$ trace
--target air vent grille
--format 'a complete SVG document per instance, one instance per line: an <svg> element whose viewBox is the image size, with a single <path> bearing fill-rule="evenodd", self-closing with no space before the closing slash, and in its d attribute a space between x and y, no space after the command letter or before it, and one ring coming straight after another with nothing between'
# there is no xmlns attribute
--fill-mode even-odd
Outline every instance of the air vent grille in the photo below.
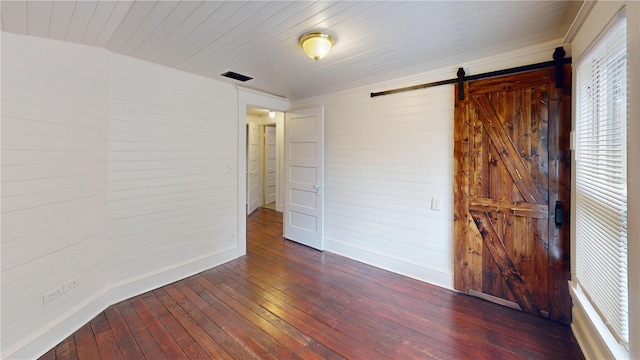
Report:
<svg viewBox="0 0 640 360"><path fill-rule="evenodd" d="M253 79L253 78L248 76L237 73L230 71L228 71L220 75L223 76L233 79L243 82Z"/></svg>

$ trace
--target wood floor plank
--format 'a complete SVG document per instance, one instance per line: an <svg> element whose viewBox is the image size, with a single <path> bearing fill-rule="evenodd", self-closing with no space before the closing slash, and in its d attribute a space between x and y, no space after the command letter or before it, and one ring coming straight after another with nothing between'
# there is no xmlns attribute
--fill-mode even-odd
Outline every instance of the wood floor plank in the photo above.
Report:
<svg viewBox="0 0 640 360"><path fill-rule="evenodd" d="M160 323L164 326L180 346L182 350L186 355L188 359L210 359L211 357L202 347L194 337L183 327L181 323L156 297L152 292L141 294L140 298L151 310L155 315Z"/></svg>
<svg viewBox="0 0 640 360"><path fill-rule="evenodd" d="M355 339L351 335L347 336L342 332L336 329L331 325L336 323L338 319L329 317L324 315L319 319L315 316L314 305L302 300L291 299L279 289L259 279L260 274L256 273L251 279L256 286L255 291L260 292L265 299L262 305L268 310L292 324L310 336L334 350L342 356L348 358L360 358L364 357L372 359L388 359L389 357L369 347ZM281 286L283 281L274 281Z"/></svg>
<svg viewBox="0 0 640 360"><path fill-rule="evenodd" d="M128 300L126 300L117 304L118 309L122 315L123 318L130 330L132 335L139 346L142 353L146 359L166 360L167 359L158 343L155 340L143 322L136 311Z"/></svg>
<svg viewBox="0 0 640 360"><path fill-rule="evenodd" d="M566 348L555 345L562 342L549 341L550 346L542 347L534 342L530 341L533 337L525 331L516 333L518 338L516 344L512 343L514 333L513 328L507 328L503 325L490 321L476 321L477 317L468 315L464 313L471 306L464 306L472 302L481 302L476 299L460 297L454 297L449 300L449 306L435 306L431 303L422 303L415 301L424 297L418 295L408 299L395 298L391 301L384 300L377 296L381 291L377 290L358 288L359 293L368 294L376 304L380 302L389 307L389 311L381 313L382 315L390 313L391 309L401 311L404 316L404 323L417 325L413 329L424 329L424 324L412 322L413 314L418 313L435 317L443 313L447 313L450 320L443 323L444 334L455 328L455 332L451 336L465 333L465 326L468 332L479 332L484 335L478 340L483 341L489 337L494 345L510 352L517 351L530 351L530 357L543 354L550 355L566 352ZM461 303L461 306L457 306L454 311L451 305L457 302ZM524 327L521 322L518 327ZM350 286L355 289L355 284ZM388 291L392 294L396 291ZM472 341L470 345L474 346Z"/></svg>
<svg viewBox="0 0 640 360"><path fill-rule="evenodd" d="M176 301L171 298L164 288L153 290L153 293L158 301L162 303L173 317L189 334L201 348L205 352L206 356L212 359L233 359L207 332L208 329L202 328L195 319L190 316Z"/></svg>
<svg viewBox="0 0 640 360"><path fill-rule="evenodd" d="M102 359L111 359L118 360L123 359L119 346L106 318L104 312L95 317L91 322L91 326L93 330L100 355Z"/></svg>
<svg viewBox="0 0 640 360"><path fill-rule="evenodd" d="M302 358L307 359L342 359L339 355L320 344L314 343L314 340L296 328L275 315L256 302L262 302L261 296L256 296L252 299L247 298L224 284L220 284L222 288L208 281L206 277L199 275L196 282L213 295L237 311L240 307L244 307L253 313L246 313L247 319L251 321L273 337L279 342Z"/></svg>
<svg viewBox="0 0 640 360"><path fill-rule="evenodd" d="M432 358L437 356L431 353L418 350L409 346L407 339L401 339L394 333L390 332L390 329L381 327L376 321L361 317L357 319L351 318L351 314L343 313L341 315L347 321L341 322L336 322L334 328L339 331L350 334L350 336L358 338L360 341L383 354L398 358L418 357L423 358L427 355ZM357 321L361 322L360 329L349 326L343 324L354 323ZM226 286L225 290L233 294L234 290ZM243 296L236 292L232 298L239 298ZM314 313L315 317L322 321L321 317L316 316L318 313ZM361 333L357 337L353 334L356 332Z"/></svg>
<svg viewBox="0 0 640 360"><path fill-rule="evenodd" d="M253 340L248 334L241 331L230 331L229 324L233 321L217 311L196 294L190 291L183 286L178 289L177 284L173 284L162 289L175 301L180 304L183 309L215 342L220 348L224 349L227 355L221 355L229 358L238 359L250 359L255 357L266 356L268 352ZM194 303L198 301L205 304L199 306ZM188 296L185 296L185 291Z"/></svg>
<svg viewBox="0 0 640 360"><path fill-rule="evenodd" d="M154 359L356 359L584 359L569 327L370 266L327 252L321 252L282 238L282 213L260 208L247 219L247 252L245 256L169 285L113 305L43 356L43 360L66 358L106 360L127 358Z"/></svg>
<svg viewBox="0 0 640 360"><path fill-rule="evenodd" d="M305 282L304 275L297 272L295 279L290 280L298 284L289 287L284 291L285 295L290 298L289 303L299 302L305 299L313 299L312 304L305 303L305 311L324 322L335 324L334 328L344 333L348 333L353 338L373 349L392 358L416 358L421 357L438 358L452 355L446 351L446 344L436 338L430 337L423 337L428 344L424 346L418 345L400 331L399 326L391 329L385 327L378 321L370 320L380 316L374 307L362 312L347 309L349 301L354 300L354 296L344 296L352 292L348 288L341 291L334 291L329 287L319 287L312 292L299 285ZM270 276L266 265L258 276ZM283 274L287 273L276 269L272 271ZM454 353L460 353L460 349L454 349Z"/></svg>
<svg viewBox="0 0 640 360"><path fill-rule="evenodd" d="M168 359L185 360L189 358L182 349L174 337L181 339L183 338L177 333L170 333L168 329L164 327L171 325L161 322L161 318L156 316L144 301L140 297L136 297L128 301L139 315L141 320L145 325L156 342ZM192 337L190 340L193 341Z"/></svg>
<svg viewBox="0 0 640 360"><path fill-rule="evenodd" d="M105 310L104 313L111 328L117 342L123 358L126 360L135 360L145 358L141 350L129 328L121 314L117 305L112 305Z"/></svg>
<svg viewBox="0 0 640 360"><path fill-rule="evenodd" d="M339 350L334 351L324 344L319 343L312 335L331 331L331 328L326 324L319 322L315 319L307 316L294 307L281 303L280 300L265 291L268 288L253 285L250 281L240 279L246 276L238 276L235 281L228 277L228 281L220 285L219 289L235 299L250 298L254 298L265 312L277 318L279 322L287 324L295 329L305 341L310 338L307 347L312 349L326 359L345 359L338 353L340 348L345 352L350 352L349 348L343 347L340 343L333 347ZM203 280L210 282L210 273L205 277L203 273ZM205 287L210 288L205 282L201 282ZM273 308L278 310L272 313ZM258 278L252 280L258 282ZM280 315L286 314L290 317ZM221 272L219 276L224 276Z"/></svg>
<svg viewBox="0 0 640 360"><path fill-rule="evenodd" d="M259 311L266 318L272 319L281 327L285 328L289 327L296 337L300 337L300 342L306 342L304 353L312 352L324 359L345 359L340 355L335 351L320 343L310 335L302 331L297 324L284 318L280 317L276 314L268 310L267 307L272 306L278 306L273 303L264 300L264 296L250 291L243 287L240 283L229 282L221 285L220 289L233 298L242 300L248 297L253 297L260 302ZM284 314L286 311L280 308Z"/></svg>
<svg viewBox="0 0 640 360"><path fill-rule="evenodd" d="M80 360L99 359L100 355L95 338L91 325L87 323L74 333L75 340L78 357Z"/></svg>
<svg viewBox="0 0 640 360"><path fill-rule="evenodd" d="M248 326L253 329L251 336L255 339L261 341L261 346L268 350L268 352L278 358L297 358L297 353L304 348L305 344L298 342L293 338L253 312L249 308L242 306L239 302L223 293L211 287L206 288L196 281L189 281L188 286L190 290L195 292L204 300L213 307L222 308L226 317L230 317L234 324Z"/></svg>
<svg viewBox="0 0 640 360"><path fill-rule="evenodd" d="M209 313L209 316L223 317L228 320L223 327L237 342L254 351L260 351L257 357L278 359L285 358L295 359L298 357L287 348L282 346L279 342L260 326L252 321L249 309L235 308L230 307L228 303L222 301L207 291L194 281L187 281L186 283L176 284L176 286L181 286L183 292L199 301L205 312Z"/></svg>
<svg viewBox="0 0 640 360"><path fill-rule="evenodd" d="M77 348L76 347L75 340L73 334L61 342L56 348L55 354L56 356L56 360L78 360Z"/></svg>
<svg viewBox="0 0 640 360"><path fill-rule="evenodd" d="M371 345L380 347L385 344L383 340L388 340L390 349L377 349L384 353L396 350L401 351L402 347L396 346L397 343L409 344L411 338L407 337L409 333L414 337L420 334L405 327L394 326L393 332L383 326L381 322L371 322L368 317L383 318L389 315L393 318L400 314L395 307L390 307L381 312L377 307L367 306L367 302L374 302L367 299L363 300L359 291L354 291L354 287L344 287L339 283L350 281L344 277L334 283L331 279L326 277L319 282L314 279L315 273L309 272L305 275L305 270L301 268L286 272L271 265L270 270L282 274L296 273L296 287L288 289L288 294L300 298L316 298L316 293L322 293L324 297L317 300L321 303L334 302L333 307L337 309L345 320L345 324L358 324L364 329L344 329L354 335L360 331L371 332L378 331L381 335L376 344ZM429 334L423 334L422 339L432 341L431 348L436 347L440 349L446 349L446 341L452 336L446 333L448 326L431 321L428 326L422 329L430 329ZM490 353L480 355L498 358L510 358L514 354L495 350ZM389 353L392 357L401 356L418 356L414 353ZM330 305L317 310L318 314L332 311ZM401 304L409 299L394 299L393 304ZM467 341L463 347L475 347L473 341ZM265 259L253 259L259 263L263 263ZM262 272L271 271L265 267ZM459 347L453 351L460 353ZM375 302L377 306L385 304ZM453 332L454 337L460 332ZM441 343L433 342L432 340L440 341ZM334 303L339 299L341 303ZM353 306L354 302L358 306Z"/></svg>

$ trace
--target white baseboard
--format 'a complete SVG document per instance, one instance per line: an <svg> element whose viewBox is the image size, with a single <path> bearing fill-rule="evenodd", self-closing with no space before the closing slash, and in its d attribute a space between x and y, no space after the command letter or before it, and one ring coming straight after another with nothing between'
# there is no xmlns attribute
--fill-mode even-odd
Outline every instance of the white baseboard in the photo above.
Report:
<svg viewBox="0 0 640 360"><path fill-rule="evenodd" d="M237 248L228 249L212 254L205 255L149 273L108 286L102 292L87 300L43 327L42 330L25 339L10 349L3 349L2 359L13 360L19 360L36 359L51 349L71 334L77 330L111 305L182 279L227 262L244 255L243 249Z"/></svg>
<svg viewBox="0 0 640 360"><path fill-rule="evenodd" d="M79 304L73 309L61 315L42 328L36 333L18 343L10 349L2 349L2 359L15 360L19 360L36 359L45 353L59 343L110 305L105 298L106 291L104 291L96 295Z"/></svg>
<svg viewBox="0 0 640 360"><path fill-rule="evenodd" d="M591 360L618 359L617 360L629 359L629 354L624 347L618 344L589 302L585 296L575 283L570 282L570 292L573 304L571 329L586 359Z"/></svg>
<svg viewBox="0 0 640 360"><path fill-rule="evenodd" d="M339 240L325 237L325 250L331 252L377 267L396 273L422 281L448 289L453 289L453 272L429 267L422 264L415 264L406 259L401 259L389 256L389 254L385 254L373 251L349 244Z"/></svg>

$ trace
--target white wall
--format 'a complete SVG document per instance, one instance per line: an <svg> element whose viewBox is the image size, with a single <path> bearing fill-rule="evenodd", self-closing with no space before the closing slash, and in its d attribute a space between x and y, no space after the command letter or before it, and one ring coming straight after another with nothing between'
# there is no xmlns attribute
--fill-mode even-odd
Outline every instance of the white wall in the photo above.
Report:
<svg viewBox="0 0 640 360"><path fill-rule="evenodd" d="M233 86L85 46L4 33L2 37L2 261L1 269L2 291L2 358L34 358L42 354L92 318L110 304L182 278L242 255L245 251L239 239L237 174L238 154L238 92ZM79 283L76 288L44 305L41 295L75 277Z"/></svg>
<svg viewBox="0 0 640 360"><path fill-rule="evenodd" d="M325 109L325 249L383 268L448 288L453 288L453 146L454 86L445 86L371 98L370 93L404 86L413 85L456 77L457 66L392 82L373 85L320 97L292 102L292 108L297 109L323 105ZM549 60L558 41L464 64L468 75ZM432 198L440 202L440 211L431 210Z"/></svg>
<svg viewBox="0 0 640 360"><path fill-rule="evenodd" d="M580 291L572 290L574 304L572 329L587 359L612 358L617 355L621 358L640 359L640 262L636 260L640 258L640 222L632 220L640 219L640 157L636 156L640 153L640 119L640 81L640 19L640 1L598 1L583 22L577 25L577 31L571 43L575 58L579 59L603 30L621 7L627 6L628 76L628 164L628 257L629 293L629 318L630 324L629 335L630 341L628 353L617 344L597 315L594 310L589 310L590 306L584 297L580 297ZM606 343L613 345L609 348Z"/></svg>
<svg viewBox="0 0 640 360"><path fill-rule="evenodd" d="M451 206L452 202L453 104L451 86L372 99L368 96L371 89L362 89L291 104L294 109L323 104L325 112L325 249L447 287L451 287L452 261L451 243L453 224ZM431 197L440 199L441 211L430 210Z"/></svg>
<svg viewBox="0 0 640 360"><path fill-rule="evenodd" d="M233 86L112 53L111 58L109 153L109 221L110 281L118 283L146 273L160 272L179 263L205 255L210 255L237 248L237 221L234 211L237 205L236 190L236 173L229 174L228 166L236 162L236 92Z"/></svg>
<svg viewBox="0 0 640 360"><path fill-rule="evenodd" d="M36 38L2 33L2 258L1 264L2 308L2 358L42 333L44 328L57 322L79 304L104 290L105 282L100 265L107 233L107 165L108 107L108 58L103 50ZM79 286L43 306L43 294L77 276Z"/></svg>

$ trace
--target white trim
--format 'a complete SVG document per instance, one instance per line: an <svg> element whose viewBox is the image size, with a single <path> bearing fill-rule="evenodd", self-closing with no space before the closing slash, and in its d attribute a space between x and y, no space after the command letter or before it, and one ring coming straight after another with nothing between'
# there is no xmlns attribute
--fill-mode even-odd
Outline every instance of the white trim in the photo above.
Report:
<svg viewBox="0 0 640 360"><path fill-rule="evenodd" d="M107 292L105 289L103 292L92 297L79 304L73 309L62 314L35 333L8 349L3 349L1 359L35 359L41 356L47 351L52 348L92 319L98 314L107 308L110 304L107 299Z"/></svg>
<svg viewBox="0 0 640 360"><path fill-rule="evenodd" d="M573 64L578 63L595 41L599 38L606 27L625 4L625 1L596 1L592 9L586 17L583 22L584 23L571 41L571 47Z"/></svg>
<svg viewBox="0 0 640 360"><path fill-rule="evenodd" d="M563 42L563 44L571 43L582 26L596 3L597 2L592 0L588 0L583 2L583 3L565 36Z"/></svg>
<svg viewBox="0 0 640 360"><path fill-rule="evenodd" d="M628 244L629 307L629 344L630 358L640 359L640 260L640 222L636 220L640 219L640 158L636 155L640 153L640 143L636 141L628 141L627 174L629 178L628 187L628 218L635 220L628 223L628 239L633 239ZM636 100L640 98L640 35L640 1L628 1L626 5L627 9L627 25L628 99L633 99L628 104L627 112L628 118L628 139L640 139L640 103Z"/></svg>
<svg viewBox="0 0 640 360"><path fill-rule="evenodd" d="M289 110L289 100L283 97L278 96L243 87L237 86L238 94L238 99L240 103L244 103L249 106L253 107L270 109L271 110L284 112Z"/></svg>
<svg viewBox="0 0 640 360"><path fill-rule="evenodd" d="M1 359L35 359L54 347L68 336L77 330L111 305L193 275L222 264L242 256L240 247L222 250L216 253L209 254L161 269L114 284L104 289L104 291L86 300L67 312L62 314L35 333L8 349L3 349Z"/></svg>
<svg viewBox="0 0 640 360"><path fill-rule="evenodd" d="M2 70L1 72L2 66L2 36L0 36L0 85L2 82ZM1 312L2 307L1 300L0 303L0 339L2 339L2 328L1 324L2 310ZM2 231L0 231L0 255L0 259L2 259L2 250L3 246L1 244L3 244L2 239ZM0 155L0 179L2 179L2 160ZM2 134L2 120L0 116L0 134ZM0 99L5 99L2 96L2 86L0 86ZM3 186L0 186L0 199L3 199L2 194L2 190ZM0 215L0 225L0 229L3 229L2 224L2 216ZM2 286L0 286L0 299L2 299ZM2 147L2 136L0 136L0 150ZM0 214L2 213L2 201L0 201ZM0 357L1 359L2 347L0 343ZM0 106L1 109L1 103Z"/></svg>
<svg viewBox="0 0 640 360"><path fill-rule="evenodd" d="M629 359L629 352L621 345L616 340L582 291L577 283L571 281L569 284L570 292L573 302L573 311L572 309L573 320L571 326L574 335L586 359Z"/></svg>
<svg viewBox="0 0 640 360"><path fill-rule="evenodd" d="M325 250L358 261L386 270L438 286L453 290L453 274L444 270L426 266L423 264L417 264L408 259L391 257L389 254L385 254L358 246L333 238L325 236Z"/></svg>
<svg viewBox="0 0 640 360"><path fill-rule="evenodd" d="M596 1L594 8L589 15L571 43L574 61L580 59L616 13L623 6L627 6L628 82L628 99L637 99L640 92L640 59L640 38L630 34L637 34L640 27L640 3L636 1ZM640 264L637 260L640 256L640 242L635 240L640 239L640 221L630 221L628 225L628 243L629 309L629 351L628 358L640 360L640 292ZM595 327L591 326L588 313L583 309L583 304L571 292L574 303L572 329L587 359L596 359L598 353L591 349L598 343L591 339L599 339L600 335L596 331ZM627 174L630 180L628 184L628 219L637 219L640 215L640 164L640 157L635 156L640 146L637 142L629 141L628 146ZM628 139L637 139L640 127L640 106L639 102L629 101L627 110L628 120ZM575 185L572 184L572 203L571 208L575 210ZM572 240L571 248L575 250L575 233L572 229ZM571 228L575 230L575 217L572 213L571 220ZM575 273L575 264L572 260L572 273ZM572 169L572 179L576 170ZM575 76L573 78L575 90ZM571 259L575 259L574 252ZM573 107L572 114L576 113Z"/></svg>
<svg viewBox="0 0 640 360"><path fill-rule="evenodd" d="M238 86L238 117L237 121L238 125L238 156L236 169L238 189L238 206L237 210L238 222L238 243L242 255L246 254L246 200L247 202L246 175L246 112L247 106L252 107L268 109L281 112L285 112L289 110L290 106L288 99L281 97Z"/></svg>

